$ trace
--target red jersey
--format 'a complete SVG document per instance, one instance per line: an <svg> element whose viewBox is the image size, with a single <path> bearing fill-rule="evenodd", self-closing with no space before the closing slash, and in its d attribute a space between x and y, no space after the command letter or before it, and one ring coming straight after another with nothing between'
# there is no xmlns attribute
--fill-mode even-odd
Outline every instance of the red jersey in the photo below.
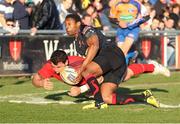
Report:
<svg viewBox="0 0 180 124"><path fill-rule="evenodd" d="M62 80L59 74L58 74L54 71L52 66L50 60L46 62L43 66L38 72L38 74L42 76L44 78L51 78L53 77L61 81L62 81ZM84 58L77 56L68 56L69 66L70 66L76 69L80 68L80 67L82 64L84 60ZM80 82L79 85L81 85L85 84L85 81L84 80Z"/></svg>

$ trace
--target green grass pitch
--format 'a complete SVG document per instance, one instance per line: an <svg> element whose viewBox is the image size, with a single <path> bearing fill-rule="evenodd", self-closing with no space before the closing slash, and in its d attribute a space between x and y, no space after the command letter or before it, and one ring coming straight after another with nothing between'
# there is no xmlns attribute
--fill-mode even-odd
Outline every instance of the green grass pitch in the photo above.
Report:
<svg viewBox="0 0 180 124"><path fill-rule="evenodd" d="M27 77L16 78L13 77L0 78L0 123L180 123L180 108L155 108L149 105L145 104L114 105L109 106L109 108L101 110L82 110L83 106L93 101L85 98L86 97L81 96L74 98L67 95L67 92L70 87L53 79L54 85L54 89L51 91L46 91L40 88L39 89L32 86L31 82L31 78ZM158 99L161 103L171 106L169 107L180 105L180 72L172 72L172 76L169 78L159 75L144 74L130 80L122 83L119 87L118 92L125 93L129 93L133 94L142 92L146 89L151 89L153 93Z"/></svg>

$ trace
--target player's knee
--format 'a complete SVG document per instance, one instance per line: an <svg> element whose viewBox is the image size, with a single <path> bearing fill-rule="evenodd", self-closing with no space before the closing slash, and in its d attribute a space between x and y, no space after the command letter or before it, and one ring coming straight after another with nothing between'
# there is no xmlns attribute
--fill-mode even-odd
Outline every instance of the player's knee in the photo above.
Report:
<svg viewBox="0 0 180 124"><path fill-rule="evenodd" d="M111 95L102 95L103 99L104 102L108 104L112 104L112 99Z"/></svg>
<svg viewBox="0 0 180 124"><path fill-rule="evenodd" d="M112 99L114 92L117 88L117 85L113 83L103 83L101 86L101 91L102 97L104 102L108 104L112 104Z"/></svg>

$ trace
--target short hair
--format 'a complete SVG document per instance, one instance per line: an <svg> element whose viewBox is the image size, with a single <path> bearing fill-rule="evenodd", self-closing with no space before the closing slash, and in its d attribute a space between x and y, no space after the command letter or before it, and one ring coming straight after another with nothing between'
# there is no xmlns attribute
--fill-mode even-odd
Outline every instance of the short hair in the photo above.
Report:
<svg viewBox="0 0 180 124"><path fill-rule="evenodd" d="M76 21L74 22L81 22L81 17L77 14L71 14L67 15L65 19L71 18L72 19Z"/></svg>
<svg viewBox="0 0 180 124"><path fill-rule="evenodd" d="M11 18L9 18L5 20L7 21L5 22L11 21L12 22L16 21L15 20Z"/></svg>
<svg viewBox="0 0 180 124"><path fill-rule="evenodd" d="M57 50L53 52L51 56L50 61L55 65L56 65L60 62L61 62L65 63L68 58L68 57L65 51L61 50Z"/></svg>

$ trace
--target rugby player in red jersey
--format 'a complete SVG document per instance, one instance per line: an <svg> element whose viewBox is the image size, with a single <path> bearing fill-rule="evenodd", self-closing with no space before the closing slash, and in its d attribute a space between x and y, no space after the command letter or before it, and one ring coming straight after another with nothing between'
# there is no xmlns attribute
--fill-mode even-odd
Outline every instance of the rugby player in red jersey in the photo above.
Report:
<svg viewBox="0 0 180 124"><path fill-rule="evenodd" d="M34 86L39 87L43 87L44 89L51 90L53 87L52 82L49 81L49 78L55 78L61 81L63 81L58 73L59 66L60 67L62 67L67 65L71 66L77 70L78 69L79 69L82 64L84 60L84 58L79 56L67 56L65 52L60 50L57 50L53 52L53 53L50 60L47 61L43 66L37 73L33 75L33 79L32 82ZM160 65L156 64L130 64L127 69L127 73L124 80L125 81L131 78L132 77L146 72L151 73L162 74L168 77L169 75L169 71L168 71ZM74 91L75 88L72 88L72 92L70 89L70 95L72 96L76 96L83 92L79 90L81 89L77 89L77 91ZM62 62L58 63L58 60L53 60L54 56L58 56L62 59L59 59L59 61L64 61L64 63ZM77 86L80 86L85 84L86 83L83 79ZM100 82L104 79L103 78L104 77L99 78L99 82ZM161 69L158 68L161 67ZM83 91L85 92L84 89ZM54 65L53 63L54 61Z"/></svg>
<svg viewBox="0 0 180 124"><path fill-rule="evenodd" d="M54 83L50 82L49 78L55 78L61 81L62 81L61 77L59 75L59 68L63 67L68 65L73 67L76 69L80 68L84 60L84 58L77 56L67 56L67 54L63 51L59 50L55 50L57 51L54 51L51 57L43 66L33 77L32 81L33 85L37 87L41 87L47 90L49 90L53 89L53 84ZM125 80L129 79L131 76L139 74L145 72L152 72L155 70L155 66L152 64L132 64L127 70L127 74ZM80 83L70 89L69 95L72 96L77 96L81 93L86 92L89 88L85 80L82 80ZM97 81L102 82L102 78L101 78ZM122 104L125 104L130 103L128 102L124 103ZM128 97L130 97L129 95ZM131 100L130 102L132 102Z"/></svg>
<svg viewBox="0 0 180 124"><path fill-rule="evenodd" d="M32 84L36 87L42 87L47 90L52 90L53 88L53 84L54 83L50 82L49 78L55 78L61 81L63 81L62 80L58 72L60 68L68 65L73 67L73 68L77 69L83 64L81 63L85 60L81 57L77 56L67 56L67 55L64 51L60 50L55 50L51 56L50 60L47 61L43 66L37 73L33 75ZM82 85L86 82L81 81L78 85Z"/></svg>

